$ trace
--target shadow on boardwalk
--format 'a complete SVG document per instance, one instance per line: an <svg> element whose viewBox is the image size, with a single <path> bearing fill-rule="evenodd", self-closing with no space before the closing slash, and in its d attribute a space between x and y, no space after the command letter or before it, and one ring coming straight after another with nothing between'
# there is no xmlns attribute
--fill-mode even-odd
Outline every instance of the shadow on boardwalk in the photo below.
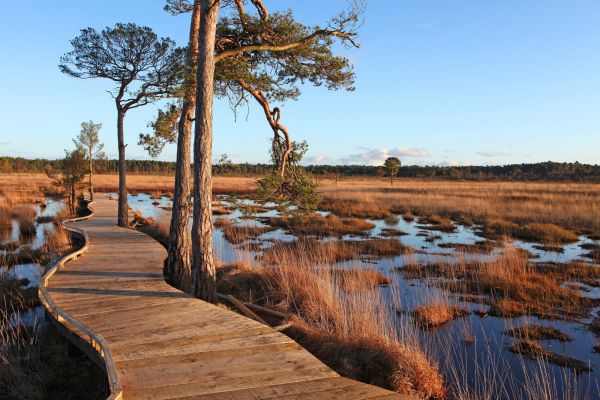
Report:
<svg viewBox="0 0 600 400"><path fill-rule="evenodd" d="M181 398L218 399L269 399L273 398L300 399L407 399L405 397L383 389L341 377L288 337L266 326L223 308L198 300L171 287L162 279L162 267L166 252L156 241L139 232L115 226L117 203L99 195L94 205L95 217L91 220L72 224L87 233L90 243L88 252L82 257L68 264L50 279L48 290L53 301L62 310L104 338L112 354L125 399L164 399Z"/></svg>

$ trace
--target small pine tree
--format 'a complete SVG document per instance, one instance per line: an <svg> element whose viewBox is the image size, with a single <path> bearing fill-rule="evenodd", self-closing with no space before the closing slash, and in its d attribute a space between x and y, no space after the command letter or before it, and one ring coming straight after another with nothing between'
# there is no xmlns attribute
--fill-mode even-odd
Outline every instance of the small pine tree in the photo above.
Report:
<svg viewBox="0 0 600 400"><path fill-rule="evenodd" d="M71 215L75 214L75 207L77 194L79 190L85 187L85 178L88 173L88 163L84 152L80 149L76 149L72 151L65 150L65 158L62 159L58 170L53 169L49 164L45 170L48 177L52 180L52 184L67 197L68 201L69 209Z"/></svg>

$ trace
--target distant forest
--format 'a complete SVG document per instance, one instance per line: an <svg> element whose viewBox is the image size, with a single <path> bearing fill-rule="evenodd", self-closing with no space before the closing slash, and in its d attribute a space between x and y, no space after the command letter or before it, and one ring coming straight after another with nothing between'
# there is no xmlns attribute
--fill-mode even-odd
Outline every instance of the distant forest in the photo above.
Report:
<svg viewBox="0 0 600 400"><path fill-rule="evenodd" d="M423 178L481 180L548 181L600 182L600 165L581 164L577 162L570 163L544 162L540 163L494 166L402 166L396 176L410 178ZM312 165L302 167L316 178L324 178L370 176L385 176L385 171L382 167L361 165ZM43 173L46 166L51 165L56 166L61 160L29 159L9 157L0 157L0 173ZM166 175L173 174L175 169L175 163L171 162L152 160L127 160L127 172L134 174ZM271 172L272 166L268 164L232 163L223 165L214 165L214 171L215 175L263 175ZM95 173L104 174L117 173L117 160L97 160L94 166Z"/></svg>

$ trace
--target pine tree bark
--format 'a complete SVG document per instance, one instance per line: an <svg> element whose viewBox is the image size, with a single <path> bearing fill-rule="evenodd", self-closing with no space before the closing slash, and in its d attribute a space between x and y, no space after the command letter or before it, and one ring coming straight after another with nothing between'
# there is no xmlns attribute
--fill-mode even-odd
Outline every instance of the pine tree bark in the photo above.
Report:
<svg viewBox="0 0 600 400"><path fill-rule="evenodd" d="M126 146L124 142L124 122L125 112L121 109L119 109L117 115L118 152L119 154L118 166L119 174L119 189L118 196L119 194L118 205L118 225L122 227L129 227L128 206L126 183L126 171L125 148Z"/></svg>
<svg viewBox="0 0 600 400"><path fill-rule="evenodd" d="M93 201L93 194L94 196L93 187L93 183L92 179L93 171L93 161L92 156L93 158L93 149L91 145L90 144L89 151L89 189L90 201Z"/></svg>
<svg viewBox="0 0 600 400"><path fill-rule="evenodd" d="M196 120L194 142L194 203L192 237L194 262L193 266L194 294L203 300L216 303L216 275L212 247L213 234L212 211L212 121L214 86L215 54L216 29L220 0L200 0L200 10L201 18L199 30L199 49L198 58Z"/></svg>
<svg viewBox="0 0 600 400"><path fill-rule="evenodd" d="M200 0L195 0L190 29L189 42L187 58L187 73L185 95L178 127L177 158L175 170L175 180L171 221L168 248L168 257L163 272L167 282L189 293L193 292L192 277L192 254L191 235L188 228L190 215L189 209L191 190L190 186L191 170L190 154L194 113L196 104L196 71L198 56L198 40L200 20Z"/></svg>

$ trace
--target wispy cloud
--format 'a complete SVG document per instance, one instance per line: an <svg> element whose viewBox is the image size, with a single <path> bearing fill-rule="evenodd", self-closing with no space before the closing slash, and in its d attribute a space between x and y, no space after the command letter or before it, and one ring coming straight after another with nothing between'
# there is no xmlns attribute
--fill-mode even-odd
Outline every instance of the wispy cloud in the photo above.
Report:
<svg viewBox="0 0 600 400"><path fill-rule="evenodd" d="M476 153L478 154L476 155L480 155L480 156L492 158L497 157L503 157L512 155L509 153L499 151L481 151Z"/></svg>
<svg viewBox="0 0 600 400"><path fill-rule="evenodd" d="M445 160L440 162L431 164L429 165L444 167L452 167L465 166L469 166L474 165L473 163L469 161L453 160Z"/></svg>
<svg viewBox="0 0 600 400"><path fill-rule="evenodd" d="M425 149L405 147L397 147L392 149L384 148L360 148L361 152L349 155L340 159L340 162L347 164L382 165L387 157L412 158L423 158L430 157L430 153Z"/></svg>
<svg viewBox="0 0 600 400"><path fill-rule="evenodd" d="M304 157L303 162L306 164L314 164L312 165L319 164L323 164L328 162L330 158L324 155L320 154L316 155Z"/></svg>

